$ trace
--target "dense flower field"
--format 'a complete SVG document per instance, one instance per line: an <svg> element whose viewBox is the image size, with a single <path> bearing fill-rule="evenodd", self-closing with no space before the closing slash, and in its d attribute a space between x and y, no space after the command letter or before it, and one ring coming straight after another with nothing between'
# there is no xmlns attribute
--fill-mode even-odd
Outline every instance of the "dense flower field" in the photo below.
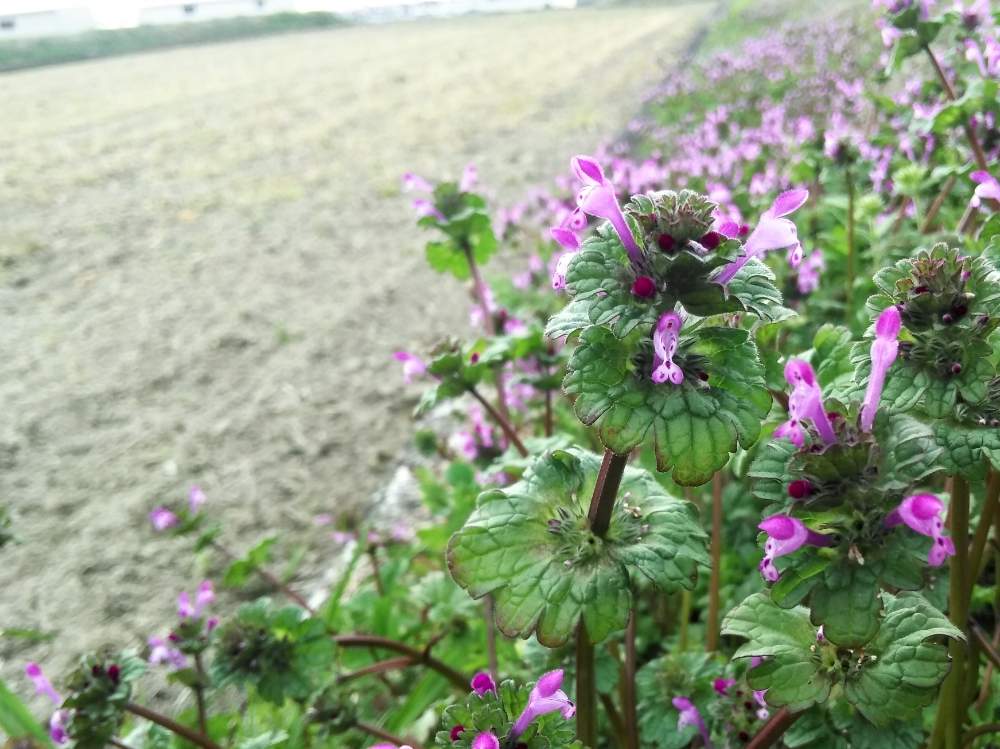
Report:
<svg viewBox="0 0 1000 749"><path fill-rule="evenodd" d="M404 383L424 389L417 411L424 512L390 527L343 528L338 518L320 518L349 551L341 576L324 600L307 600L278 573L267 541L240 558L222 545L210 497L195 486L186 501L150 509L151 529L230 560L225 586L264 585L270 592L233 612L216 611L213 581L179 594L177 619L149 637L147 651L86 654L74 672L50 682L43 664L26 663L26 675L54 704L42 725L7 693L0 719L8 734L77 747L426 747L489 749L577 747L985 747L994 742L1000 705L1000 472L1000 96L1000 17L985 1L881 0L871 12L782 25L779 9L754 5L713 29L714 52L682 66L649 96L623 136L588 155L566 156L571 169L550 188L536 186L517 206L488 206L473 165L452 182L404 174L431 267L471 288L470 330L428 351L398 351ZM189 698L168 715L139 702L140 680L152 670ZM513 278L491 278L483 268L500 251L524 259Z"/></svg>

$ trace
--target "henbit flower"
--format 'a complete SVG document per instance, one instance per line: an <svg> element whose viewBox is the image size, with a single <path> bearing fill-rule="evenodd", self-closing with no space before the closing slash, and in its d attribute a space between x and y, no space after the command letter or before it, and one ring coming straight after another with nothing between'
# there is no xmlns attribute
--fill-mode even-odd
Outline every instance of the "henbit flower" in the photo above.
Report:
<svg viewBox="0 0 1000 749"><path fill-rule="evenodd" d="M822 251L817 249L810 253L799 266L797 269L797 277L796 281L798 290L803 295L812 293L818 289L820 282L820 272L825 269L826 265Z"/></svg>
<svg viewBox="0 0 1000 749"><path fill-rule="evenodd" d="M733 262L725 266L714 280L723 285L728 284L740 269L752 258L762 257L767 251L793 247L799 244L795 223L784 217L801 207L809 197L808 189L793 189L780 194L768 210L764 212L754 230L750 234L744 247L744 254Z"/></svg>
<svg viewBox="0 0 1000 749"><path fill-rule="evenodd" d="M475 187L478 177L477 167L473 163L469 163L464 169L459 184L459 190L462 192L469 192Z"/></svg>
<svg viewBox="0 0 1000 749"><path fill-rule="evenodd" d="M576 198L578 207L587 214L610 221L633 263L638 263L641 259L641 250L636 242L618 202L614 185L606 178L600 165L591 157L579 155L572 159L571 165L574 173L583 185Z"/></svg>
<svg viewBox="0 0 1000 749"><path fill-rule="evenodd" d="M901 326L901 317L897 306L888 306L879 316L875 325L876 336L870 350L872 367L862 406L860 417L860 424L863 432L870 432L872 428L884 385L886 374L898 355L898 337Z"/></svg>
<svg viewBox="0 0 1000 749"><path fill-rule="evenodd" d="M581 245L578 236L571 230L564 227L552 227L549 231L551 238L565 248L563 252L558 255L552 277L552 286L555 291L565 288L566 282L566 275L570 262L575 254L579 250Z"/></svg>
<svg viewBox="0 0 1000 749"><path fill-rule="evenodd" d="M804 545L810 545L822 547L834 545L832 537L814 532L798 519L784 514L777 514L765 518L757 527L768 535L764 548L764 556L759 565L759 570L766 581L775 582L779 579L780 575L774 564L776 558L795 552Z"/></svg>
<svg viewBox="0 0 1000 749"><path fill-rule="evenodd" d="M540 677L530 693L528 703L511 730L510 737L515 739L522 735L532 721L543 715L556 711L560 711L564 719L570 719L575 713L575 705L561 689L564 672L560 669L546 673Z"/></svg>
<svg viewBox="0 0 1000 749"><path fill-rule="evenodd" d="M39 665L34 662L28 662L25 667L25 674L34 684L36 694L44 694L57 706L61 704L63 700L61 696L54 688L51 683L44 675Z"/></svg>
<svg viewBox="0 0 1000 749"><path fill-rule="evenodd" d="M409 745L404 745L397 747L397 745L389 743L378 743L380 744L373 745L370 749L414 749Z"/></svg>
<svg viewBox="0 0 1000 749"><path fill-rule="evenodd" d="M970 178L978 184L969 203L974 207L979 207L984 199L991 200L1000 201L1000 181L985 171L979 170L971 173Z"/></svg>
<svg viewBox="0 0 1000 749"><path fill-rule="evenodd" d="M149 513L149 518L155 532L160 532L174 527L178 524L179 520L176 514L167 508L162 506L158 506Z"/></svg>
<svg viewBox="0 0 1000 749"><path fill-rule="evenodd" d="M185 591L181 592L178 597L178 616L183 619L188 618L201 618L205 608L215 600L215 596L213 586L210 580L206 580L198 585L193 605L189 594Z"/></svg>
<svg viewBox="0 0 1000 749"><path fill-rule="evenodd" d="M53 742L60 745L69 742L68 726L71 716L70 710L61 709L55 711L50 719L49 726L49 735Z"/></svg>
<svg viewBox="0 0 1000 749"><path fill-rule="evenodd" d="M727 696L729 688L736 684L736 680L729 678L716 678L713 682L713 688L716 693L721 696Z"/></svg>
<svg viewBox="0 0 1000 749"><path fill-rule="evenodd" d="M407 172L402 175L402 183L404 191L423 192L429 193L433 191L433 186L425 179L411 172Z"/></svg>
<svg viewBox="0 0 1000 749"><path fill-rule="evenodd" d="M188 497L189 509L192 514L198 513L207 500L207 496L200 486L195 485L190 488Z"/></svg>
<svg viewBox="0 0 1000 749"><path fill-rule="evenodd" d="M395 351L392 356L397 360L403 363L403 379L405 384L411 384L414 380L427 373L427 365L418 357L405 351Z"/></svg>
<svg viewBox="0 0 1000 749"><path fill-rule="evenodd" d="M150 648L150 653L148 661L152 665L161 665L166 664L177 670L184 669L187 665L187 658L181 651L171 645L169 639L166 639L154 636L149 638L147 642Z"/></svg>
<svg viewBox="0 0 1000 749"><path fill-rule="evenodd" d="M479 734L472 742L471 749L500 749L500 743L497 737L491 732L485 732Z"/></svg>
<svg viewBox="0 0 1000 749"><path fill-rule="evenodd" d="M489 692L497 693L497 687L491 675L486 672L478 672L473 677L470 685L472 689L480 698Z"/></svg>
<svg viewBox="0 0 1000 749"><path fill-rule="evenodd" d="M446 221L445 216L439 211L431 200L425 199L416 199L412 201L412 207L420 218L431 216L441 221Z"/></svg>
<svg viewBox="0 0 1000 749"><path fill-rule="evenodd" d="M758 690L753 692L753 696L759 707L759 708L756 712L756 716L761 720L767 720L770 715L765 698L766 690Z"/></svg>
<svg viewBox="0 0 1000 749"><path fill-rule="evenodd" d="M804 445L806 433L801 423L806 419L812 421L824 442L829 445L838 442L829 418L823 406L822 393L811 366L803 360L793 358L788 361L784 369L786 381L794 387L788 401L789 419L774 430L774 437L786 437L801 449Z"/></svg>
<svg viewBox="0 0 1000 749"><path fill-rule="evenodd" d="M907 497L891 512L886 517L884 521L885 526L891 528L904 523L914 531L933 539L933 543L928 555L928 564L937 567L944 563L946 558L955 554L954 542L950 537L943 535L943 523L940 516L944 505L934 494L920 494Z"/></svg>
<svg viewBox="0 0 1000 749"><path fill-rule="evenodd" d="M704 744L706 749L713 749L708 729L698 709L687 697L680 696L672 698L672 704L680 713L677 725L679 731L688 726L693 726L697 728Z"/></svg>
<svg viewBox="0 0 1000 749"><path fill-rule="evenodd" d="M652 373L651 377L654 383L660 384L669 381L675 385L680 385L684 380L684 374L680 367L673 362L673 357L676 353L682 321L679 315L675 312L667 312L660 317L653 335L654 356Z"/></svg>

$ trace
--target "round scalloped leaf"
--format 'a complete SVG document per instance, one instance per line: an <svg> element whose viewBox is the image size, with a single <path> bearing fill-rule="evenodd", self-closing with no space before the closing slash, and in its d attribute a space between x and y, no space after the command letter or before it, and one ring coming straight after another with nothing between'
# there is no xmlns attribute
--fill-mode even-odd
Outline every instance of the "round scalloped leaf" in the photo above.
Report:
<svg viewBox="0 0 1000 749"><path fill-rule="evenodd" d="M592 641L598 642L625 625L632 604L632 586L642 577L664 590L692 589L699 565L708 565L704 533L691 504L670 497L648 472L627 467L619 492L620 499L605 538L596 537L587 527L587 512L602 458L577 447L540 457L520 481L507 488L482 494L471 517L449 543L447 558L452 577L476 599L492 593L498 629L510 637L527 637L534 631L540 643L553 648L570 640L582 620Z"/></svg>
<svg viewBox="0 0 1000 749"><path fill-rule="evenodd" d="M767 690L767 703L775 707L786 706L795 713L828 699L833 682L822 669L822 664L816 651L817 629L810 623L808 610L802 607L787 609L777 606L766 592L759 592L750 596L732 610L722 622L722 634L744 638L748 641L741 645L734 654L733 658L746 658L754 656L767 656L764 661L748 672L748 680L755 690Z"/></svg>
<svg viewBox="0 0 1000 749"><path fill-rule="evenodd" d="M937 444L943 449L938 459L943 470L950 475L960 475L972 480L983 479L988 461L995 469L1000 470L1000 428L983 425L963 425L950 420L936 420L931 424Z"/></svg>
<svg viewBox="0 0 1000 749"><path fill-rule="evenodd" d="M743 329L703 327L682 341L676 361L704 362L707 384L690 371L681 385L654 384L646 371L637 371L633 360L641 343L634 339L619 339L602 327L585 329L577 349L572 354L562 388L575 399L575 413L586 425L596 425L603 445L619 454L627 454L651 433L659 471L672 471L672 478L681 485L701 485L726 463L738 444L748 448L759 436L761 422L769 410L771 398L764 385L762 371L754 343Z"/></svg>
<svg viewBox="0 0 1000 749"><path fill-rule="evenodd" d="M845 692L848 700L872 723L882 727L894 720L913 718L935 699L939 686L949 671L950 661L947 648L935 640L942 638L964 640L962 633L950 623L944 615L918 594L904 593L897 596L883 594L885 613L877 636L865 649L865 656L859 669L846 679Z"/></svg>
<svg viewBox="0 0 1000 749"><path fill-rule="evenodd" d="M878 631L881 607L878 581L872 571L851 562L843 561L838 565L827 568L820 584L813 588L809 601L812 622L817 626L822 625L827 639L839 646L850 648L863 646L873 638Z"/></svg>

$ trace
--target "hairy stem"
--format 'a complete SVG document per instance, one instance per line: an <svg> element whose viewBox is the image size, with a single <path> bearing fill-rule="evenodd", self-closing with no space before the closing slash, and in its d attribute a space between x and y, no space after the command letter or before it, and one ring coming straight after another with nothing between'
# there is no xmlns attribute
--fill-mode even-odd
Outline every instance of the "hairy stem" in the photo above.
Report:
<svg viewBox="0 0 1000 749"><path fill-rule="evenodd" d="M712 484L712 506L711 557L709 600L709 605L707 617L705 646L706 652L713 652L718 649L721 572L722 540L723 510L722 499L723 481L721 472L717 472L713 475Z"/></svg>
<svg viewBox="0 0 1000 749"><path fill-rule="evenodd" d="M358 730L377 738L385 740L397 746L402 746L407 745L415 749L424 749L421 745L409 739L398 737L376 726L360 721L356 721L353 726Z"/></svg>
<svg viewBox="0 0 1000 749"><path fill-rule="evenodd" d="M637 711L636 677L637 665L636 638L636 613L634 609L630 614L629 620L625 632L625 658L622 673L622 707L625 730L623 745L624 749L639 749L640 741Z"/></svg>
<svg viewBox="0 0 1000 749"><path fill-rule="evenodd" d="M803 713L794 713L783 707L775 713L746 746L746 749L766 749L778 743L782 736Z"/></svg>
<svg viewBox="0 0 1000 749"><path fill-rule="evenodd" d="M419 650L405 643L373 635L356 635L336 635L332 638L336 644L342 647L352 647L375 648L392 651L408 656L415 662L430 668L443 676L457 688L465 692L469 689L470 679L463 674L430 655L429 649Z"/></svg>
<svg viewBox="0 0 1000 749"><path fill-rule="evenodd" d="M510 422L491 404L482 396L474 386L470 386L468 391L483 407L494 421L500 427L504 434L522 457L527 457L529 453L520 439Z"/></svg>
<svg viewBox="0 0 1000 749"><path fill-rule="evenodd" d="M190 728L176 721L169 717L143 706L130 702L125 705L124 709L128 712L145 719L162 727L191 743L204 749L220 749L222 748L206 735Z"/></svg>
<svg viewBox="0 0 1000 749"><path fill-rule="evenodd" d="M577 737L586 747L597 747L596 684L595 675L594 648L589 639L585 624L581 621L578 627L576 639L576 715Z"/></svg>
<svg viewBox="0 0 1000 749"><path fill-rule="evenodd" d="M628 461L628 455L619 455L606 448L592 497L588 514L589 529L596 535L603 538L608 531L622 477Z"/></svg>

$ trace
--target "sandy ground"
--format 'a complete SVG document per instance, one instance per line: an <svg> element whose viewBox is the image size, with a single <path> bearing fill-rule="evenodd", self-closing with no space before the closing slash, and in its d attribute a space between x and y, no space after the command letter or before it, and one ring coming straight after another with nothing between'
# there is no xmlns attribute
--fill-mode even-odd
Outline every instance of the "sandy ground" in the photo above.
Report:
<svg viewBox="0 0 1000 749"><path fill-rule="evenodd" d="M455 175L472 159L484 180L504 201L566 169L569 157L619 130L637 108L638 94L670 64L712 7L706 3L619 11L583 10L337 30L177 50L0 76L0 500L11 505L22 544L0 551L0 627L29 627L59 634L55 643L38 645L0 638L1 674L23 692L22 663L33 657L59 669L63 655L107 641L136 643L171 621L176 591L198 580L186 543L152 536L146 514L159 501L181 501L192 482L204 486L233 546L244 548L275 528L293 533L316 565L329 541L312 524L314 514L358 507L385 480L411 433L412 392L403 391L391 351L425 345L466 320L467 303L458 285L426 270L407 198L398 192L398 176L407 168L429 176Z"/></svg>

